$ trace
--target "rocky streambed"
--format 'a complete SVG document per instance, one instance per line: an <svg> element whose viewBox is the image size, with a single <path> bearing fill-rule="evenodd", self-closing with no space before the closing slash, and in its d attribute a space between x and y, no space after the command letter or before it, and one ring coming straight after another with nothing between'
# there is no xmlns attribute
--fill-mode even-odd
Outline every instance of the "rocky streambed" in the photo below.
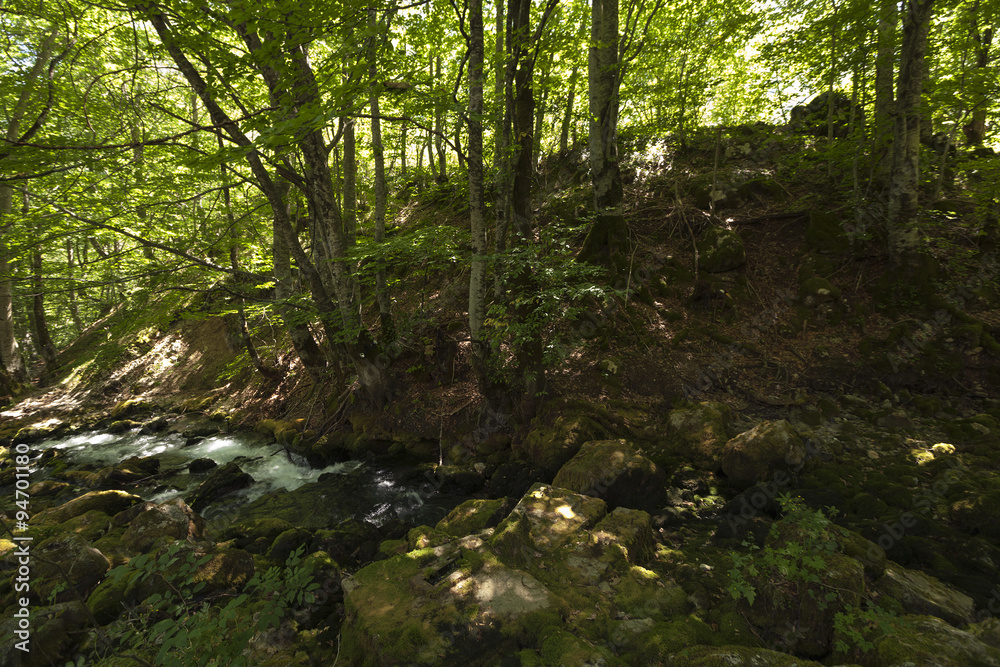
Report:
<svg viewBox="0 0 1000 667"><path fill-rule="evenodd" d="M412 440L375 441L359 419L351 435L317 442L304 432L272 423L258 446L262 457L308 458L320 466L293 490L269 488L250 498L238 456L179 473L168 452L81 468L69 465L67 453L37 454L28 527L32 542L32 652L23 664L61 664L78 654L98 664L164 664L212 651L255 664L696 665L1000 665L1000 545L1000 424L996 404L965 412L932 398L888 396L879 401L847 396L741 422L721 403L690 404L662 413L638 405L554 401L544 406L524 437L499 448L494 439L451 446L448 465L415 462L430 448ZM5 636L17 629L17 545L9 535L0 544L0 557L9 573L1 584ZM13 522L17 445L37 446L41 436L29 430L12 436L0 473L3 512ZM186 445L211 460L212 436L175 430ZM334 459L356 457L367 447L397 458L337 464ZM5 644L1 663L20 656ZM165 637L175 648L158 656ZM153 417L131 428L152 428Z"/></svg>

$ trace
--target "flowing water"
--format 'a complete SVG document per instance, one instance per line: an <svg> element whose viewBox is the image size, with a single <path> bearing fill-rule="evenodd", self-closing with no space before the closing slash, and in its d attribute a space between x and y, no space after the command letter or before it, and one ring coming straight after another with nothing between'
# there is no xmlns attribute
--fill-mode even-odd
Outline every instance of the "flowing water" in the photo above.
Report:
<svg viewBox="0 0 1000 667"><path fill-rule="evenodd" d="M403 481L405 470L379 467L360 461L350 461L313 469L303 457L289 453L280 445L257 433L221 434L205 438L191 445L178 433L142 434L135 432L120 434L95 431L42 442L35 451L53 448L64 454L71 468L114 466L129 458L154 456L160 460L160 472L155 480L130 491L150 501L161 502L190 493L213 472L189 473L188 464L195 459L208 458L221 465L234 461L255 480L250 487L224 496L206 507L200 513L212 524L232 522L245 507L273 500L264 494L277 494L278 498L290 498L285 492L297 491L298 503L314 501L311 522L317 527L353 517L379 525L395 519L411 523L434 523L456 503L456 498L438 493L435 485L426 482ZM36 482L48 476L44 467L31 475Z"/></svg>

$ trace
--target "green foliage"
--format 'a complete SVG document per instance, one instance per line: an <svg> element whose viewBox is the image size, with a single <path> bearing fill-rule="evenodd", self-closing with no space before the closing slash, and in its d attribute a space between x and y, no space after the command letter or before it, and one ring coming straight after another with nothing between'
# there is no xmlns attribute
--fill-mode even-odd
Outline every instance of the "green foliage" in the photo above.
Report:
<svg viewBox="0 0 1000 667"><path fill-rule="evenodd" d="M313 582L311 570L302 565L302 546L290 555L285 568L272 567L262 574L257 572L241 593L233 597L212 599L204 595L205 581L197 581L197 573L213 556L207 555L199 557L181 542L173 542L161 555L143 554L108 572L111 582L128 582L129 587L146 586L153 591L144 601L128 610L124 617L106 629L108 635L118 643L120 653L143 653L153 647L159 647L152 662L165 667L187 667L191 665L248 665L247 650L254 636L279 626L293 607L311 603L319 584Z"/></svg>
<svg viewBox="0 0 1000 667"><path fill-rule="evenodd" d="M854 606L845 600L845 591L823 581L831 563L830 558L841 550L839 539L846 532L834 525L822 511L810 509L798 499L786 494L778 498L785 516L772 525L770 533L774 546L769 544L762 549L744 540L743 546L751 549L749 553L732 555L733 566L729 572L729 594L736 600L745 600L750 606L757 600L760 586L791 586L800 600L805 595L821 610L834 606L838 611L834 614L835 650L843 654L865 653L873 648L878 638L898 629L900 623L893 613L882 609L872 602Z"/></svg>
<svg viewBox="0 0 1000 667"><path fill-rule="evenodd" d="M821 583L821 575L828 569L825 557L837 553L838 545L833 533L837 530L822 512L812 510L798 500L787 495L780 496L779 501L785 514L783 518L771 526L771 536L776 539L787 533L786 527L794 532L796 540L783 540L779 549L768 546L762 549L744 540L743 546L751 548L752 554L732 554L733 567L730 571L730 594L735 599L745 599L752 605L757 596L756 582L779 576L802 587ZM821 608L827 603L824 599L821 603Z"/></svg>

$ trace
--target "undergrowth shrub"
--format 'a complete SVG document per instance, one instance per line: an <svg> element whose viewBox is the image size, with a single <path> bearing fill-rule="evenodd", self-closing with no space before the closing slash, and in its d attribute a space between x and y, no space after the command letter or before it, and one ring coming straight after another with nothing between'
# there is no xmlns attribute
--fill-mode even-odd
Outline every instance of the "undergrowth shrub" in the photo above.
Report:
<svg viewBox="0 0 1000 667"><path fill-rule="evenodd" d="M162 555L143 554L109 572L108 577L115 583L126 581L131 586L146 584L154 592L141 602L127 609L121 618L104 629L118 657L132 658L137 663L169 667L214 666L212 667L252 665L249 655L252 640L260 634L278 627L288 616L291 609L314 601L313 591L320 586L313 581L311 569L302 564L303 546L289 556L284 568L273 567L262 573L257 571L238 596L204 596L205 581L195 581L199 569L212 558L208 555L199 557L180 542L174 542ZM101 659L114 657L106 654Z"/></svg>

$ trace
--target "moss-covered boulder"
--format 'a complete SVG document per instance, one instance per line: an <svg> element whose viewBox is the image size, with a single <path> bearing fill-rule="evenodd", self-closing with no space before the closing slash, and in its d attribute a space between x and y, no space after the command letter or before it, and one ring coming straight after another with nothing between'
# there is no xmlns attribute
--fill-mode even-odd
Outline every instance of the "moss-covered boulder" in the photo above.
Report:
<svg viewBox="0 0 1000 667"><path fill-rule="evenodd" d="M605 500L610 508L622 506L640 509L655 513L661 509L666 499L667 478L664 472L625 440L601 440L584 443L577 454L561 468L553 481L553 486L568 489Z"/></svg>
<svg viewBox="0 0 1000 667"><path fill-rule="evenodd" d="M804 305L812 307L827 303L838 301L841 295L841 290L822 277L814 276L802 282L799 288L799 299Z"/></svg>
<svg viewBox="0 0 1000 667"><path fill-rule="evenodd" d="M233 461L212 471L209 475L188 497L188 503L197 513L216 500L230 493L249 487L255 481L250 475L242 471L237 463Z"/></svg>
<svg viewBox="0 0 1000 667"><path fill-rule="evenodd" d="M731 424L732 417L730 409L725 404L716 402L702 402L691 406L671 410L668 416L668 440L663 446L664 454L689 462L693 465L711 470L717 467L722 448L734 434Z"/></svg>
<svg viewBox="0 0 1000 667"><path fill-rule="evenodd" d="M961 498L955 500L949 507L948 516L957 527L966 532L973 535L980 535L993 540L1000 539L1000 489L991 489L983 492L970 493Z"/></svg>
<svg viewBox="0 0 1000 667"><path fill-rule="evenodd" d="M151 413L156 407L148 401L141 399L129 399L118 403L112 408L110 415L111 419L118 420Z"/></svg>
<svg viewBox="0 0 1000 667"><path fill-rule="evenodd" d="M488 664L490 658L497 662L517 649L516 636L505 636L500 630L501 622L509 631L527 618L543 616L559 603L531 574L512 570L496 561L466 555L460 547L450 550L423 549L373 563L343 582L346 619L342 630L344 652L349 664L385 664L432 665L461 663ZM477 538L466 538L464 544L472 551L483 543ZM548 625L554 624L559 615L552 614Z"/></svg>
<svg viewBox="0 0 1000 667"><path fill-rule="evenodd" d="M785 419L773 422L764 422L750 430L738 435L725 444L720 458L722 470L736 488L745 489L759 482L769 481L776 473L785 473L789 470L801 467L805 462L806 450L802 440L791 425Z"/></svg>
<svg viewBox="0 0 1000 667"><path fill-rule="evenodd" d="M538 552L551 552L576 537L580 531L593 527L606 515L607 507L603 500L542 484L535 484L525 495L511 513L497 528L490 541L492 547L504 562L514 567L524 566L533 559Z"/></svg>
<svg viewBox="0 0 1000 667"><path fill-rule="evenodd" d="M140 514L130 522L122 538L122 544L137 553L145 552L157 541L164 537L183 540L200 538L204 529L204 520L181 499L177 498L157 505Z"/></svg>
<svg viewBox="0 0 1000 667"><path fill-rule="evenodd" d="M872 667L895 667L905 665L933 667L997 667L1000 663L1000 650L981 641L973 635L950 625L937 617L912 615L901 617L895 621L893 631L875 640L873 649L862 658L865 665Z"/></svg>
<svg viewBox="0 0 1000 667"><path fill-rule="evenodd" d="M510 500L503 498L497 499L470 499L457 506L435 525L437 530L453 537L462 537L476 533L487 528L496 526L510 511Z"/></svg>
<svg viewBox="0 0 1000 667"><path fill-rule="evenodd" d="M300 548L306 549L312 541L314 535L308 530L298 527L294 527L283 532L275 537L266 554L267 558L278 564L284 564L290 554Z"/></svg>
<svg viewBox="0 0 1000 667"><path fill-rule="evenodd" d="M687 613L686 593L663 575L640 565L653 559L653 536L648 513L622 507L607 515L604 501L540 483L526 494L489 540L476 534L456 539L428 528L413 529L421 535L432 534L434 539L409 545L419 547L364 567L343 583L346 618L343 628L344 654L350 664L451 664L494 665L517 653L522 665L559 665L616 664L610 633L622 629L615 621L627 618L649 618L652 622L635 624L634 647L660 623L675 615Z"/></svg>
<svg viewBox="0 0 1000 667"><path fill-rule="evenodd" d="M58 529L63 532L78 535L89 542L95 541L114 529L112 518L103 512L96 510L90 511L59 524Z"/></svg>
<svg viewBox="0 0 1000 667"><path fill-rule="evenodd" d="M532 422L530 430L522 443L514 445L514 452L541 468L549 479L568 461L578 452L583 443L606 438L611 435L603 419L596 418L604 412L602 408L582 402L571 402L553 401L544 405Z"/></svg>
<svg viewBox="0 0 1000 667"><path fill-rule="evenodd" d="M93 510L112 516L142 502L141 497L119 490L106 490L89 492L55 508L45 510L33 516L29 523L35 524L48 522L53 523L60 523Z"/></svg>
<svg viewBox="0 0 1000 667"><path fill-rule="evenodd" d="M0 632L9 640L0 644L0 665L6 665L24 667L45 667L65 664L68 658L81 643L91 625L91 620L84 605L76 600L31 610L30 637L26 645L29 651L21 651L15 644L21 640L15 633L20 619L15 618L7 619L0 626Z"/></svg>
<svg viewBox="0 0 1000 667"><path fill-rule="evenodd" d="M733 270L745 264L746 260L746 253L740 235L734 230L719 228L709 228L696 244L699 255L698 259L700 268L708 273L718 273Z"/></svg>
<svg viewBox="0 0 1000 667"><path fill-rule="evenodd" d="M261 555L267 552L275 539L279 535L293 528L292 524L285 520L273 517L259 517L245 520L224 529L223 534L224 539L232 540L234 545L251 553Z"/></svg>
<svg viewBox="0 0 1000 667"><path fill-rule="evenodd" d="M204 564L199 567L193 578L193 584L204 583L203 593L209 593L221 590L239 589L253 577L255 569L253 556L246 551L239 549L224 549L219 552L211 555L210 559Z"/></svg>
<svg viewBox="0 0 1000 667"><path fill-rule="evenodd" d="M694 646L680 651L672 656L668 664L674 667L821 667L821 663L807 660L769 649L740 646Z"/></svg>
<svg viewBox="0 0 1000 667"><path fill-rule="evenodd" d="M970 597L933 577L918 571L905 568L890 560L886 565L884 575L874 583L874 588L879 594L891 597L898 601L904 609L913 613L935 616L955 626L962 626L974 621L975 604Z"/></svg>
<svg viewBox="0 0 1000 667"><path fill-rule="evenodd" d="M32 559L32 569L31 592L41 601L46 601L57 586L64 589L56 596L56 602L65 602L76 599L76 595L67 586L74 588L78 595L85 597L110 568L110 562L101 552L94 548L84 539L74 534L54 536L33 547L32 552L36 557Z"/></svg>

